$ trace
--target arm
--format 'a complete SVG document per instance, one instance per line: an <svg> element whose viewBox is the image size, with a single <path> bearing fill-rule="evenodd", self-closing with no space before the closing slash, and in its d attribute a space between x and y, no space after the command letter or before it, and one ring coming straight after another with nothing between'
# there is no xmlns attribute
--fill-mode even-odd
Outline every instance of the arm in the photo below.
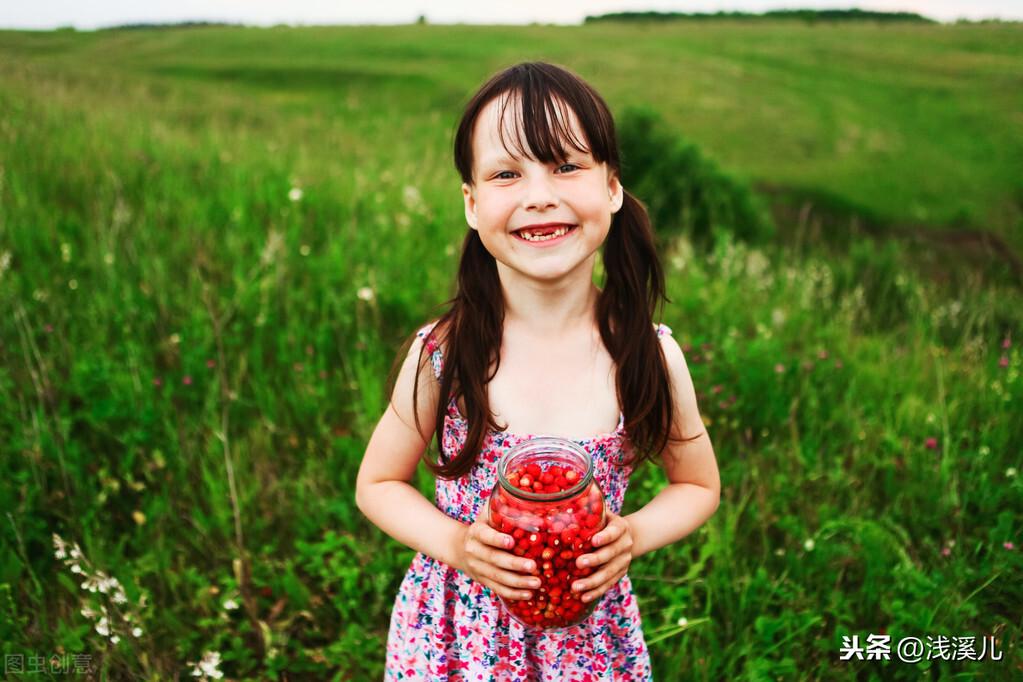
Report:
<svg viewBox="0 0 1023 682"><path fill-rule="evenodd" d="M582 600L590 601L599 597L616 584L626 573L633 558L675 542L691 533L713 515L720 502L720 480L713 448L698 411L693 384L681 349L671 336L666 335L660 339L667 363L675 404L672 437L701 435L693 441L684 443L669 443L661 455L670 484L641 509L623 518L608 511L609 524L592 538L594 552L577 557L578 565L600 567L595 573L573 584L573 591L584 592Z"/></svg>
<svg viewBox="0 0 1023 682"><path fill-rule="evenodd" d="M423 453L435 432L435 413L439 391L428 364L418 373L416 367L423 341L417 337L413 343L401 369L389 404L371 436L359 470L356 485L356 503L361 512L389 536L407 546L457 568L456 546L466 526L447 516L430 502L410 483ZM416 430L412 407L412 388L419 377L418 412L423 431Z"/></svg>
<svg viewBox="0 0 1023 682"><path fill-rule="evenodd" d="M666 335L661 338L675 399L675 416L672 437L700 435L696 440L684 443L670 443L661 455L669 484L644 507L625 517L632 529L633 541L632 556L637 557L682 539L704 524L715 513L720 501L720 478L713 447L699 413L692 381L682 350L672 336Z"/></svg>

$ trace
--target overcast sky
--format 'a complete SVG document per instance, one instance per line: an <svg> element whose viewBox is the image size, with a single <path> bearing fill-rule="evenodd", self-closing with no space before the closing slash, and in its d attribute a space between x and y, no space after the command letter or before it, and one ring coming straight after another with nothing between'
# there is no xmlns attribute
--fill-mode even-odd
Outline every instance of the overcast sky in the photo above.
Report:
<svg viewBox="0 0 1023 682"><path fill-rule="evenodd" d="M704 12L739 10L756 11L784 8L850 8L896 11L912 11L942 21L953 21L961 17L973 19L986 18L1023 19L1023 0L865 0L861 1L797 0L790 2L775 0L733 0L727 3L704 0L520 0L499 5L482 0L380 0L373 2L350 0L214 0L0 0L0 27L46 29L63 26L90 29L127 23L172 22L191 20L225 21L255 25L292 24L384 24L409 23L423 13L434 23L579 23L588 14L632 10Z"/></svg>

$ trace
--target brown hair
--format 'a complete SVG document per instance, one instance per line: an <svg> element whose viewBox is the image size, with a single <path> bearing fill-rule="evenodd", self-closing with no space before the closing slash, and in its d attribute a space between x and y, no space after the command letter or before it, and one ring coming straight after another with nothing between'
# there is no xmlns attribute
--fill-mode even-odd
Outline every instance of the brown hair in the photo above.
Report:
<svg viewBox="0 0 1023 682"><path fill-rule="evenodd" d="M659 301L666 301L664 280L646 208L633 196L625 191L623 205L615 215L603 251L605 283L597 302L597 319L602 340L615 364L618 399L624 415L626 434L638 455L626 465L657 457L669 441L675 407L668 372L652 320ZM463 242L455 297L444 304L448 308L433 328L434 337L445 349L436 416L437 463L423 457L429 469L442 478L455 479L469 472L477 460L489 427L500 431L490 410L486 384L496 375L503 327L504 305L495 259L485 248L476 230L469 229ZM612 115L601 96L578 76L561 67L541 62L521 63L493 75L468 102L454 138L454 161L463 181L473 186L472 133L480 111L491 101L505 94L519 97L517 151L545 163L566 160L565 141L608 165L609 170L620 177L620 160ZM442 446L444 422L451 399L462 400L468 432L463 449L448 461ZM562 113L566 104L575 114L587 140L575 140ZM418 371L430 368L424 345L419 358ZM418 397L418 376L413 393L414 410ZM399 353L395 369L399 368L406 353ZM404 344L407 353L414 336ZM522 148L523 136L529 152Z"/></svg>

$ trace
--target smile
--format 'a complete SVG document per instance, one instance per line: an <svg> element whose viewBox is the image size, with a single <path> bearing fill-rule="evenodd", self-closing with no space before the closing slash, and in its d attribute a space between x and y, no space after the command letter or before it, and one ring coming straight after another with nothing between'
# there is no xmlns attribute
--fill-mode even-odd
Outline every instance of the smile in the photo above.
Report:
<svg viewBox="0 0 1023 682"><path fill-rule="evenodd" d="M552 229L540 229L527 232L523 230L517 231L513 233L516 238L522 241L538 246L543 246L552 245L563 240L568 235L575 231L577 226L570 226L565 225Z"/></svg>

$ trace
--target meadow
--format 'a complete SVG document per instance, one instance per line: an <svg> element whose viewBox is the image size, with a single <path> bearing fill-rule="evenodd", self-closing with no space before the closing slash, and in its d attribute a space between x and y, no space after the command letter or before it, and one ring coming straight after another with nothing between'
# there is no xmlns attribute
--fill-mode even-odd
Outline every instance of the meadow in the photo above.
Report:
<svg viewBox="0 0 1023 682"><path fill-rule="evenodd" d="M387 401L385 381L399 345L449 299L465 224L450 142L463 103L488 74L517 61L540 58L568 66L592 82L618 114L637 104L658 112L665 133L698 149L737 193L770 211L774 232L747 236L722 224L704 234L657 223L670 298L661 318L684 347L722 475L722 506L698 533L634 562L631 569L657 679L1017 679L1023 672L1023 409L1023 283L1013 265L1023 247L1023 26L700 21L665 24L504 27L435 26L175 29L0 33L0 596L0 639L5 657L34 657L83 655L99 679L190 679L201 659L230 679L380 679L390 607L413 553L374 528L354 506L355 475L368 438ZM996 645L1002 660L894 660L898 639L944 637ZM892 660L838 660L844 637L890 634ZM641 507L665 483L662 471L646 467L631 481L625 513ZM948 236L965 233L994 248L968 253ZM415 483L430 498L434 483L422 470Z"/></svg>

